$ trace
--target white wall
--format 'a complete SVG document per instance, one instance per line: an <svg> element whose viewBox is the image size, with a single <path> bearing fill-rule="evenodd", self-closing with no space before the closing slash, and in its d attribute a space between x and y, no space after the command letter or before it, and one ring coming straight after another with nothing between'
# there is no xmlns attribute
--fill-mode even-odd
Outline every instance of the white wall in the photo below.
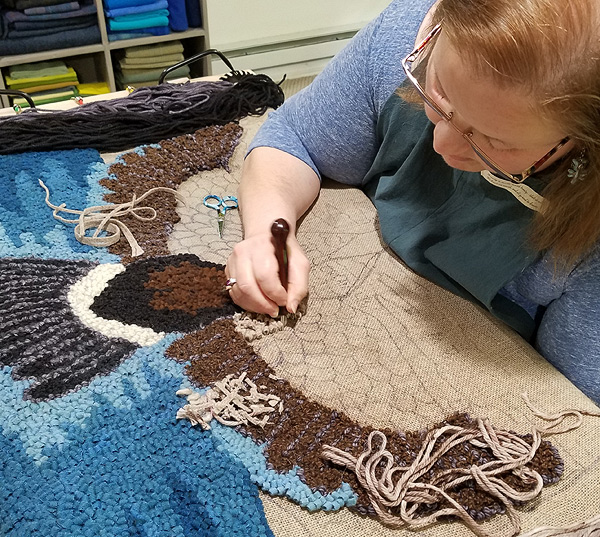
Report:
<svg viewBox="0 0 600 537"><path fill-rule="evenodd" d="M316 74L323 66L347 41L351 35L375 17L386 7L390 0L206 0L207 10L205 22L210 36L210 46L225 52L237 69L251 69L278 77L285 72L292 77ZM213 64L213 72L223 71L223 64L216 60Z"/></svg>

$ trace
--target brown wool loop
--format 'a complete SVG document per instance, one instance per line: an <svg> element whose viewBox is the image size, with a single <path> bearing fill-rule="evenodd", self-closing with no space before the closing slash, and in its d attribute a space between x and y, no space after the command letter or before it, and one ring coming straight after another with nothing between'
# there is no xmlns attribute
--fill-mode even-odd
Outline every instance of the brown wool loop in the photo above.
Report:
<svg viewBox="0 0 600 537"><path fill-rule="evenodd" d="M583 415L600 416L600 413L570 409L554 414L543 412L533 406L525 392L522 397L535 416L550 423L544 427L533 427L530 443L511 432L495 429L488 419L477 419L477 428L466 428L450 425L446 425L430 431L411 466L396 466L393 454L386 449L388 439L382 431L372 431L368 438L366 450L357 458L347 452L329 445L323 446L322 457L334 464L354 471L360 484L364 488L375 511L383 523L391 527L416 529L426 527L448 516L458 517L474 533L481 537L491 537L450 494L459 485L469 482L497 499L504 507L511 525L510 536L520 533L520 520L513 503L528 501L538 496L544 484L542 477L538 472L527 466L535 456L541 444L543 435L560 434L574 430L581 425ZM453 468L439 473L432 481L424 482L425 477L435 464L454 447L467 443L494 453L495 459L479 466L474 465L469 468ZM422 506L436 504L449 505L425 516L418 516L417 511ZM502 478L508 474L519 480L524 490L516 490ZM560 427L566 417L575 417L575 422L571 425Z"/></svg>
<svg viewBox="0 0 600 537"><path fill-rule="evenodd" d="M150 195L156 192L167 192L173 194L183 205L185 199L174 190L166 187L156 187L149 190L137 199L135 193L131 201L125 203L94 206L79 210L68 209L64 203L58 206L51 203L49 199L50 191L41 179L39 183L46 193L45 202L53 211L53 215L55 219L67 224L76 224L74 234L77 240L83 244L98 247L107 247L120 241L121 233L125 236L131 248L132 257L141 256L144 252L127 226L118 219L129 215L140 221L147 222L154 220L158 212L151 206L136 206ZM79 215L78 219L67 219L61 216L61 212ZM87 230L95 230L92 236L87 235ZM144 211L148 212L150 216L143 216Z"/></svg>

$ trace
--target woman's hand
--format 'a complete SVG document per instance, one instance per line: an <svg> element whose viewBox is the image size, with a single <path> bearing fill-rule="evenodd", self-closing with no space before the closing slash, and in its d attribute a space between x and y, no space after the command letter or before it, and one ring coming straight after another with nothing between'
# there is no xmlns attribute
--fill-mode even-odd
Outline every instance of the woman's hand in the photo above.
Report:
<svg viewBox="0 0 600 537"><path fill-rule="evenodd" d="M244 163L242 178L238 192L239 205L244 231L244 240L236 245L227 262L225 273L228 278L234 278L236 282L229 291L232 299L243 308L255 312L268 314L274 317L279 314L279 307L283 306L290 312L296 312L299 303L308 293L309 263L296 238L296 222L307 210L317 197L320 189L320 182L315 172L306 164L297 158L277 149L266 147L257 147L249 154ZM290 228L286 243L288 276L287 291L281 284L274 240L271 231L274 221L283 218Z"/></svg>
<svg viewBox="0 0 600 537"><path fill-rule="evenodd" d="M238 305L247 310L270 315L274 317L278 315L280 306L285 307L289 313L295 313L299 303L307 294L308 288L309 263L295 236L290 234L287 240L287 255L288 285L287 290L282 286L279 275L279 267L275 252L275 244L270 232L249 237L236 245L227 262L225 272L228 277L235 277L236 281L230 291L230 296Z"/></svg>

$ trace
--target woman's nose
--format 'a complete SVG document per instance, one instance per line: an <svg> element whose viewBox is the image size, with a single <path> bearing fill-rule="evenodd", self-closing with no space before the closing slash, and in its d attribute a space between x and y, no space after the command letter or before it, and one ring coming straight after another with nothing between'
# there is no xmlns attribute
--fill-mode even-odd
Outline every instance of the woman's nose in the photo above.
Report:
<svg viewBox="0 0 600 537"><path fill-rule="evenodd" d="M470 145L460 133L447 121L438 116L439 120L435 122L433 146L435 151L441 155L451 155L462 156L471 151Z"/></svg>

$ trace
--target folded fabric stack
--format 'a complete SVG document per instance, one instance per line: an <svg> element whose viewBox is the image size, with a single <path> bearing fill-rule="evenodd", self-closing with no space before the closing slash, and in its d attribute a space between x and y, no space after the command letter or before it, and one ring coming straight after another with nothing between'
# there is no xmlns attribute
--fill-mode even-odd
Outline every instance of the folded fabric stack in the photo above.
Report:
<svg viewBox="0 0 600 537"><path fill-rule="evenodd" d="M118 85L122 88L132 85L136 87L152 85L156 84L161 74L164 69L184 60L183 47L180 41L173 41L159 44L130 47L123 50L116 69L116 77ZM189 77L190 73L189 66L184 66L166 76L169 81L175 78Z"/></svg>
<svg viewBox="0 0 600 537"><path fill-rule="evenodd" d="M50 61L31 64L13 66L9 68L9 74L6 78L6 84L8 88L25 92L31 97L36 105L46 104L66 100L79 94L77 88L78 80L77 75L73 68L67 67L63 61ZM29 106L26 100L16 96L13 100L13 104L25 107Z"/></svg>
<svg viewBox="0 0 600 537"><path fill-rule="evenodd" d="M82 1L54 0L5 0L1 3L10 9L3 11L0 18L1 28L0 53L5 55L29 53L48 50L87 45L101 42L96 7L90 0Z"/></svg>
<svg viewBox="0 0 600 537"><path fill-rule="evenodd" d="M165 35L170 33L169 22L168 0L104 0L105 14L107 18L107 29L111 40L123 39L155 35Z"/></svg>
<svg viewBox="0 0 600 537"><path fill-rule="evenodd" d="M199 0L103 0L107 19L107 26L110 40L127 39L146 36L166 35L172 31L186 31L190 26L201 26L199 7Z"/></svg>

